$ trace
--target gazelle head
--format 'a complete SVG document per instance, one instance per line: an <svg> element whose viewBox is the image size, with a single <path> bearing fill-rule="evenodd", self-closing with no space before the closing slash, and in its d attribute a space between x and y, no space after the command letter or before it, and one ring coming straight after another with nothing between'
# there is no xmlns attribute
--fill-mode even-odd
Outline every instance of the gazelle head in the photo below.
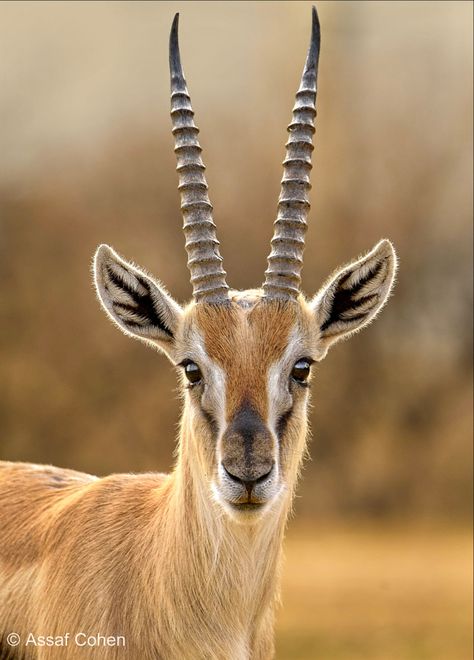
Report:
<svg viewBox="0 0 474 660"><path fill-rule="evenodd" d="M308 196L314 121L316 114L316 88L320 35L317 13L313 7L311 43L293 111L271 252L262 288L240 292L229 290L217 241L191 103L181 65L178 42L178 14L174 19L170 39L171 109L189 268L194 300L183 308L169 295L162 284L141 269L121 258L112 248L101 244L95 256L94 271L97 294L106 312L123 332L162 350L179 370L185 399L183 424L187 425L179 450L189 455L193 471L212 499L218 502L229 515L240 520L255 520L293 491L305 443L309 389L313 364L323 359L331 345L361 329L377 315L389 296L396 269L396 255L389 240L381 240L370 252L336 271L314 297L306 298L300 291L303 248L309 207Z"/></svg>

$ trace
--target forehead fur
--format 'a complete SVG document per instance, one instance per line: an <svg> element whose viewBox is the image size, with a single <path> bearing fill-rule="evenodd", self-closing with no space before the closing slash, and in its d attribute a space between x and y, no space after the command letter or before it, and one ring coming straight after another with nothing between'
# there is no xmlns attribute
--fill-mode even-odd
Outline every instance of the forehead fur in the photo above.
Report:
<svg viewBox="0 0 474 660"><path fill-rule="evenodd" d="M249 404L255 407L266 419L268 403L266 391L268 370L271 365L281 358L288 344L292 331L297 327L307 325L307 316L304 303L292 301L268 300L262 299L253 292L232 293L230 305L197 304L191 311L192 321L203 338L207 355L225 371L227 381L226 414L230 420L241 405Z"/></svg>

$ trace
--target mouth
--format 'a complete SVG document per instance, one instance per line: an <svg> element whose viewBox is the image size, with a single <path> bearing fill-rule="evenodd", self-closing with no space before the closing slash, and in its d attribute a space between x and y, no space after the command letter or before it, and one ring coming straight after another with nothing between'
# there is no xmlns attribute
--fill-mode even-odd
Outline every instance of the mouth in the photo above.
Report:
<svg viewBox="0 0 474 660"><path fill-rule="evenodd" d="M236 493L220 487L216 482L213 482L211 487L214 500L236 520L242 522L246 520L250 521L258 519L271 509L273 504L278 498L281 491L281 488L276 492L258 494Z"/></svg>
<svg viewBox="0 0 474 660"><path fill-rule="evenodd" d="M239 503L229 503L234 511L243 512L254 512L261 511L264 507L266 503L250 502Z"/></svg>
<svg viewBox="0 0 474 660"><path fill-rule="evenodd" d="M260 520L264 516L267 509L267 503L249 502L237 503L226 501L226 507L228 512L235 521L239 523L252 523Z"/></svg>

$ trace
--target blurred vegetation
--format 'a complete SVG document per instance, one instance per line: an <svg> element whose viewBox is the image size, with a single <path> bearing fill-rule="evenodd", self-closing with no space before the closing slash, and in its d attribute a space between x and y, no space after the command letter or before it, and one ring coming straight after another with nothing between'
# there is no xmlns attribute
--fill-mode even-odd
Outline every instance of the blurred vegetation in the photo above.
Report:
<svg viewBox="0 0 474 660"><path fill-rule="evenodd" d="M105 241L158 276L178 300L186 300L189 292L168 109L167 34L174 10L182 11L182 52L201 135L221 245L231 285L240 289L261 283L276 209L287 124L303 62L309 29L310 2L1 3L0 4L1 141L0 148L0 456L4 459L53 463L100 474L112 471L167 470L171 466L179 410L173 371L166 359L121 335L106 319L94 297L89 270L95 246ZM319 2L323 34L311 217L305 256L304 289L312 295L334 267L358 255L385 235L394 241L400 257L399 280L392 300L374 326L332 351L318 371L313 393L311 456L305 470L297 505L301 516L466 518L471 508L471 383L472 47L470 3Z"/></svg>

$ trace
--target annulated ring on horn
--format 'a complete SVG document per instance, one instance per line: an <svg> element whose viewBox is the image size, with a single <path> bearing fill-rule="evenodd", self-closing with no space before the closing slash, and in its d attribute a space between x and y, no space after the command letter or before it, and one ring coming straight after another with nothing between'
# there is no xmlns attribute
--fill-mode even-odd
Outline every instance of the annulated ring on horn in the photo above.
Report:
<svg viewBox="0 0 474 660"><path fill-rule="evenodd" d="M320 45L320 28L316 7L312 9L312 30L310 46L293 110L292 119L288 127L289 139L286 145L286 157L283 163L283 176L277 214L265 278L263 286L264 297L269 298L295 299L299 294L308 214L310 207L308 194L310 189L311 155L314 148L312 138L315 130L314 123L316 115L317 76Z"/></svg>
<svg viewBox="0 0 474 660"><path fill-rule="evenodd" d="M181 63L178 36L179 14L176 14L171 28L169 57L171 81L171 114L179 180L178 190L181 196L181 208L184 222L183 226L186 240L185 246L188 256L188 267L190 271L194 297L197 302L223 303L228 301L228 287L220 253L212 213L213 209L208 196L208 187L205 176L205 167L201 158L202 150L197 138L199 131L194 122L194 114Z"/></svg>

